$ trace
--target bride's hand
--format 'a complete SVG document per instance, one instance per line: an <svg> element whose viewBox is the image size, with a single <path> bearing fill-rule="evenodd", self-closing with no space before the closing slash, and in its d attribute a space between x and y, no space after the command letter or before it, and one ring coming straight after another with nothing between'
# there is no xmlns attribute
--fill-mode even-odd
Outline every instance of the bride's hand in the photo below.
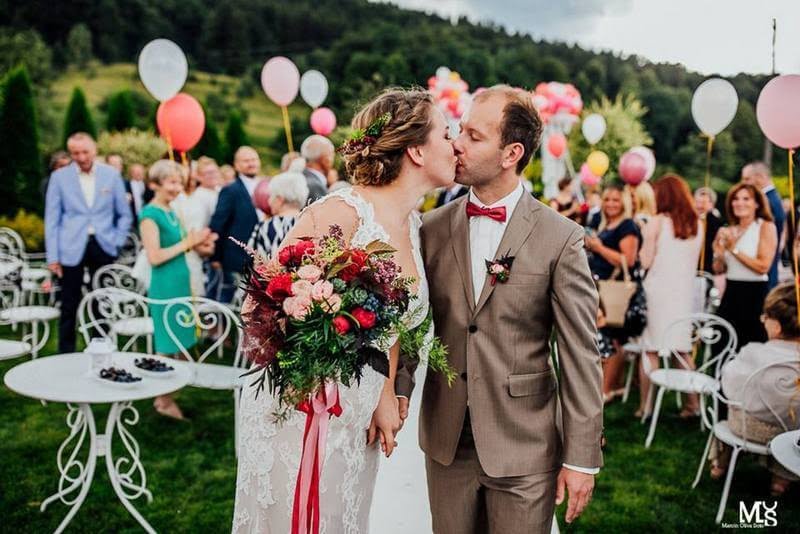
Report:
<svg viewBox="0 0 800 534"><path fill-rule="evenodd" d="M377 407L373 413L367 437L367 444L372 445L375 441L376 437L380 437L381 449L388 458L396 445L395 437L401 425L398 402L393 391L385 387L382 391L380 400Z"/></svg>

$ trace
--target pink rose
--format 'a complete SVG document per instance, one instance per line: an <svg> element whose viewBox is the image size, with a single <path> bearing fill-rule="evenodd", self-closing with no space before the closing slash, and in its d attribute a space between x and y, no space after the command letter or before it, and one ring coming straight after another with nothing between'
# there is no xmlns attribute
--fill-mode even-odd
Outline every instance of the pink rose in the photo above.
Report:
<svg viewBox="0 0 800 534"><path fill-rule="evenodd" d="M502 265L498 264L493 264L490 269L490 273L493 274L499 274L503 272L504 271L504 267Z"/></svg>
<svg viewBox="0 0 800 534"><path fill-rule="evenodd" d="M333 294L325 300L320 302L320 308L326 313L336 313L340 310L342 302L341 296L337 294Z"/></svg>
<svg viewBox="0 0 800 534"><path fill-rule="evenodd" d="M310 310L311 304L310 299L304 296L297 296L293 297L290 297L285 300L283 304L283 310L291 318L300 320L304 319Z"/></svg>
<svg viewBox="0 0 800 534"><path fill-rule="evenodd" d="M304 265L297 270L298 277L311 283L317 282L321 277L323 273L317 266L313 265Z"/></svg>
<svg viewBox="0 0 800 534"><path fill-rule="evenodd" d="M313 286L310 281L304 280L298 280L292 284L292 294L296 296L301 296L305 297L310 300Z"/></svg>
<svg viewBox="0 0 800 534"><path fill-rule="evenodd" d="M334 290L333 285L329 282L320 280L313 284L311 295L315 301L321 301L329 299L332 295Z"/></svg>

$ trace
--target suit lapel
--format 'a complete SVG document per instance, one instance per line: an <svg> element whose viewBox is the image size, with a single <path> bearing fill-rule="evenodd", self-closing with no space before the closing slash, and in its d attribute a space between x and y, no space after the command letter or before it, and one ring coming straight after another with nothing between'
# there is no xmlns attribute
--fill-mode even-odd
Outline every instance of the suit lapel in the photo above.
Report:
<svg viewBox="0 0 800 534"><path fill-rule="evenodd" d="M463 201L454 201L459 204L454 207L450 222L450 242L456 262L464 291L470 310L474 309L474 299L471 268L471 262L469 236L469 223Z"/></svg>
<svg viewBox="0 0 800 534"><path fill-rule="evenodd" d="M529 193L524 192L517 205L507 226L494 258L495 261L505 255L515 256L528 237L536 226L536 213L541 207L540 203L534 199ZM473 317L479 313L490 297L496 286L491 285L488 275L486 276L479 300L473 311ZM513 278L513 266L510 274Z"/></svg>

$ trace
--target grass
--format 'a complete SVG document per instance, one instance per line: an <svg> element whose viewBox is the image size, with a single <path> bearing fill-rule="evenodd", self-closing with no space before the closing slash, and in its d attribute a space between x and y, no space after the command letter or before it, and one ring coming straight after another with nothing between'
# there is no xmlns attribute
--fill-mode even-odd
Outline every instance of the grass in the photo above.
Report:
<svg viewBox="0 0 800 534"><path fill-rule="evenodd" d="M672 396L668 397L652 448L645 451L643 444L647 429L631 416L638 400L633 395L627 404L616 403L607 408L605 424L608 446L605 453L605 466L597 480L594 500L575 526L563 527L564 506L559 509L560 523L564 532L711 532L719 530L713 522L723 482L710 480L707 473L696 490L689 488L707 436L699 432L697 424L679 420ZM134 501L137 507L158 532L229 532L233 509L236 465L233 449L233 403L230 393L188 388L178 393L178 399L190 422L175 422L155 414L148 400L136 403L142 420L132 429L140 445L154 502ZM2 386L0 396L0 531L20 533L53 531L68 510L63 504L55 503L43 513L38 512L40 501L56 491L57 473L55 453L66 434L64 405L51 403L43 407L39 402L16 395ZM99 464L87 499L70 526L70 532L140 532L139 526L115 498L102 463ZM753 455L743 455L737 469L723 522L737 522L739 500L750 506L756 500L772 501L768 494L769 473L759 466ZM800 507L792 506L800 497L800 488L796 484L779 500L777 532L800 532ZM0 362L0 375L23 360ZM105 424L106 409L95 409L97 425ZM6 328L0 328L0 337L9 338L15 335ZM52 339L44 354L54 353L56 345Z"/></svg>

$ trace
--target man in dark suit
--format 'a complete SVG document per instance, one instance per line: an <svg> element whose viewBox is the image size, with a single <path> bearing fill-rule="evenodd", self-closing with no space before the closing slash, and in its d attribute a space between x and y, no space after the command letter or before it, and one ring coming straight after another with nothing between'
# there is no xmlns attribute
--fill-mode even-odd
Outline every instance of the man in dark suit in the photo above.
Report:
<svg viewBox="0 0 800 534"><path fill-rule="evenodd" d="M714 214L717 197L716 192L709 188L701 187L696 190L694 194L696 210L705 228L704 247L703 259L701 269L706 272L713 273L712 267L713 259L713 243L719 230L723 225L721 219Z"/></svg>
<svg viewBox="0 0 800 534"><path fill-rule="evenodd" d="M335 155L335 149L331 141L326 137L319 135L312 135L305 139L301 146L301 155L306 161L306 168L302 171L306 178L307 184L309 191L308 204L312 203L327 194L328 190L328 176L333 166Z"/></svg>
<svg viewBox="0 0 800 534"><path fill-rule="evenodd" d="M260 180L259 175L261 165L259 156L252 147L242 146L235 152L234 167L237 172L236 179L221 190L215 211L210 222L210 228L220 236L212 261L212 268L222 277L212 275L212 280L222 283L221 287L208 288L207 294L215 296L222 302L231 302L235 290L234 275L243 271L247 257L245 251L228 237L232 237L241 242L246 243L259 219L253 200L254 192Z"/></svg>
<svg viewBox="0 0 800 534"><path fill-rule="evenodd" d="M784 210L780 196L774 185L769 167L764 162L756 161L744 166L741 173L742 182L753 184L760 189L767 199L776 227L778 235L778 243L775 256L768 274L769 277L768 282L770 290L778 284L778 264L781 254L781 238L786 219L786 214Z"/></svg>
<svg viewBox="0 0 800 534"><path fill-rule="evenodd" d="M438 195L435 207L439 208L468 193L469 188L463 185L457 183L450 187L451 188L443 189Z"/></svg>

